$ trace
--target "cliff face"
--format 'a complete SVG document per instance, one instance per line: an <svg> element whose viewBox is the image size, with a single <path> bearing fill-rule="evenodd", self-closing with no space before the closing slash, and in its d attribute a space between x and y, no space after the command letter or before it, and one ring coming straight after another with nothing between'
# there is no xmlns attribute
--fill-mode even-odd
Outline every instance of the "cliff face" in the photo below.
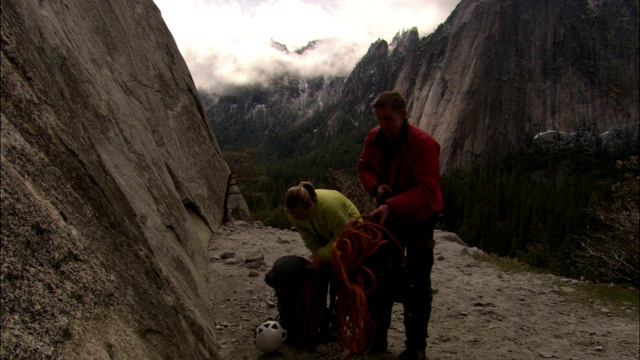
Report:
<svg viewBox="0 0 640 360"><path fill-rule="evenodd" d="M2 164L2 338L1 353L3 358L217 358L206 285L206 251L211 234L220 226L227 169L188 70L159 11L151 0L59 1L2 0ZM234 198L235 215L246 216L247 208L242 198Z"/></svg>
<svg viewBox="0 0 640 360"><path fill-rule="evenodd" d="M417 29L415 28L396 35L390 45L385 41L377 41L371 45L368 51L358 63L346 81L339 101L347 113L352 112L354 117L372 117L370 104L380 92L392 89L392 85L402 74L412 69L405 63L414 52L419 40Z"/></svg>
<svg viewBox="0 0 640 360"><path fill-rule="evenodd" d="M473 164L475 161L530 146L539 140L544 144L557 142L583 146L605 145L615 147L634 145L637 152L638 130L638 2L626 0L600 1L577 0L565 1L483 0L463 0L447 20L433 34L418 40L409 32L397 37L390 45L383 41L375 42L348 79L342 100L356 106L358 111L370 111L364 105L380 90L397 89L407 97L411 122L432 133L442 145L442 169ZM361 78L373 83L360 88Z"/></svg>

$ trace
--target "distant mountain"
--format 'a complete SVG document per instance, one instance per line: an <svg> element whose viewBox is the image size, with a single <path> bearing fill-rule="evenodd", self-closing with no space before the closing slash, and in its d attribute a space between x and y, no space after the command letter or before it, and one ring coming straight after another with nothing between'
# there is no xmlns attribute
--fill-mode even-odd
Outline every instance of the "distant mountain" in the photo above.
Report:
<svg viewBox="0 0 640 360"><path fill-rule="evenodd" d="M442 146L441 163L443 170L475 164L485 160L499 159L513 152L525 150L565 151L578 148L588 152L600 148L627 153L638 153L638 53L638 2L629 0L591 1L463 0L441 26L429 36L420 37L416 29L401 32L389 43L382 40L375 41L347 78L304 79L286 75L265 86L244 87L216 99L203 94L207 114L223 149L258 145L269 134L296 126L324 110L323 134L334 139L340 137L341 122L348 121L354 124L374 124L368 104L379 91L394 89L401 91L407 97L411 122L433 134Z"/></svg>
<svg viewBox="0 0 640 360"><path fill-rule="evenodd" d="M411 30L398 35L389 45L384 41L375 42L348 78L340 101L356 109L356 116L369 112L366 106L380 90L397 89L406 95L409 104L410 121L433 134L442 146L442 165L444 169L459 166L465 167L478 161L536 145L592 148L603 145L613 150L638 152L638 2L628 0L596 1L581 0L557 1L494 0L490 1L463 0L444 23L431 35L418 39L417 31Z"/></svg>
<svg viewBox="0 0 640 360"><path fill-rule="evenodd" d="M299 55L304 54L306 51L314 49L319 42L322 42L319 40L313 40L306 43L308 44L294 51L294 53L298 54ZM286 54L290 54L291 52L286 45L278 42L274 40L271 41L271 46L276 49Z"/></svg>
<svg viewBox="0 0 640 360"><path fill-rule="evenodd" d="M266 138L285 130L290 130L304 123L312 116L321 111L328 105L336 103L344 83L345 79L338 77L319 77L308 79L292 75L286 74L272 80L266 85L239 86L233 89L223 96L201 93L205 110L221 147L226 150L237 150L249 147L260 147L264 142Z"/></svg>

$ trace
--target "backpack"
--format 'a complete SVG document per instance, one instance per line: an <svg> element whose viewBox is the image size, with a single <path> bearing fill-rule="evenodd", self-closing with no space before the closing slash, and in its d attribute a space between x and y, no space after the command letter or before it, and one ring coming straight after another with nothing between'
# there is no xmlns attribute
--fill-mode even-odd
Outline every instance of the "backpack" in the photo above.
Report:
<svg viewBox="0 0 640 360"><path fill-rule="evenodd" d="M322 280L318 274L308 268L309 261L299 256L287 255L276 260L271 269L265 276L265 282L275 290L279 315L279 321L282 327L288 331L287 342L300 346L313 348L326 338L328 331L328 310L326 306L326 300L322 295L326 296L326 289L321 288L327 286L326 282Z"/></svg>

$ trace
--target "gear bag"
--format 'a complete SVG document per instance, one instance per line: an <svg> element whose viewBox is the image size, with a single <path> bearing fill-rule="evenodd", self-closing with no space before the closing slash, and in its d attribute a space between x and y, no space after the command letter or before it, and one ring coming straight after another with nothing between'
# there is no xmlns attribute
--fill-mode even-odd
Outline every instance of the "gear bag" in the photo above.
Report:
<svg viewBox="0 0 640 360"><path fill-rule="evenodd" d="M277 259L272 268L265 276L265 282L274 289L277 297L280 323L289 333L287 341L302 346L314 347L321 342L327 336L329 315L326 306L326 288L326 281L322 280L318 274L308 268L309 261L299 256L288 255Z"/></svg>

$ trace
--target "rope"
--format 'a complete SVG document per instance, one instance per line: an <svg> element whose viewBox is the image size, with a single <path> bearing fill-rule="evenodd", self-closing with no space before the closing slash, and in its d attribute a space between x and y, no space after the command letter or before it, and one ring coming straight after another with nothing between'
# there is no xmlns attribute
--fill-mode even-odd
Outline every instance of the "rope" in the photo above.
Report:
<svg viewBox="0 0 640 360"><path fill-rule="evenodd" d="M402 267L404 263L404 252L402 248L388 231L381 225L371 222L373 218L368 215L364 215L349 223L341 235L336 241L331 250L331 264L338 286L337 307L340 329L338 336L339 344L348 357L352 354L367 354L371 349L376 328L368 309L366 295L374 290L376 286L376 277L370 269L363 265L367 257L373 254L382 246L391 240L395 243L402 254ZM391 260L391 254L387 254L390 265L394 265Z"/></svg>

